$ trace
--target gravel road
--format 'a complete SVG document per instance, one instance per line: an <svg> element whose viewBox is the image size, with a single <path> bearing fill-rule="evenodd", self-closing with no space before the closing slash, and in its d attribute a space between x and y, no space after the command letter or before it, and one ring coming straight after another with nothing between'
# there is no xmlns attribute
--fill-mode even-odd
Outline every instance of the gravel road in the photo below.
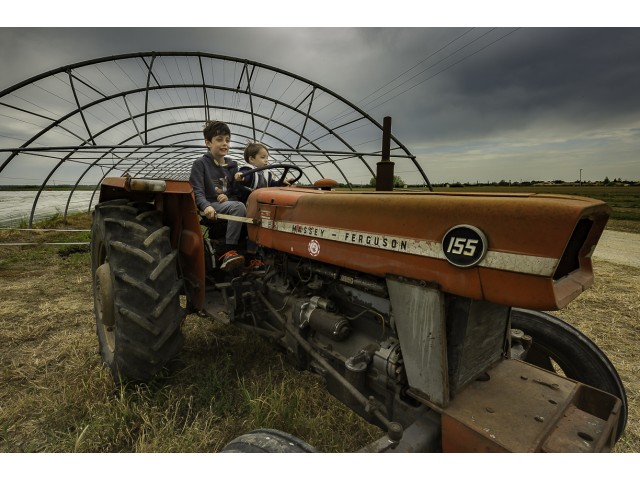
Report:
<svg viewBox="0 0 640 480"><path fill-rule="evenodd" d="M593 257L597 259L599 258L608 262L627 266L640 267L640 234L607 230L605 230L594 252Z"/></svg>

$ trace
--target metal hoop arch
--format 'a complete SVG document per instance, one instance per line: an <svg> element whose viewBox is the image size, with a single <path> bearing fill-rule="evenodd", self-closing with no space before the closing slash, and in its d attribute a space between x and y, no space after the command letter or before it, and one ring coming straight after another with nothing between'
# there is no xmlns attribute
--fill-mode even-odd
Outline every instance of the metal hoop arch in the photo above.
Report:
<svg viewBox="0 0 640 480"><path fill-rule="evenodd" d="M66 220L73 195L81 188L93 188L87 211L91 209L101 180L115 172L159 178L188 179L191 163L205 151L200 131L189 127L216 118L232 126L231 156L241 160L243 146L238 140L263 142L276 163L287 162L297 164L310 184L317 178L332 177L352 189L354 177L376 177L371 164L380 158L380 150L360 151L359 146L371 142L363 132L378 138L382 137L382 125L348 100L315 82L282 69L246 59L202 52L155 52L151 51L102 57L56 68L30 78L0 92L0 116L16 120L6 131L18 130L26 125L22 138L0 134L0 175L10 167L20 170L20 159L25 157L54 162L47 166L32 206L28 224L32 226L39 198L55 175L66 169L74 176L64 210ZM428 178L416 159L398 139L392 135L391 158L409 164L412 171L431 189ZM99 110L108 114L98 117ZM76 142L65 141L71 136Z"/></svg>

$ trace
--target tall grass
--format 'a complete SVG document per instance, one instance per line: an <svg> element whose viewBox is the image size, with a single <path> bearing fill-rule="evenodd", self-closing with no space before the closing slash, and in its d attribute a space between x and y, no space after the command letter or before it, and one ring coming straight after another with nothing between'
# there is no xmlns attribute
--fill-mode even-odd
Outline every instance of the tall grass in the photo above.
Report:
<svg viewBox="0 0 640 480"><path fill-rule="evenodd" d="M370 425L328 394L319 376L296 370L267 340L231 326L221 325L195 315L188 316L183 326L185 346L180 356L149 384L116 387L99 356L93 314L89 250L69 252L68 247L43 246L39 247L0 247L0 289L3 293L0 305L0 452L217 452L237 436L259 428L276 428L297 436L325 452L355 451L383 434L379 429ZM74 227L88 226L89 218L74 217ZM39 235L60 240L60 232L44 232ZM48 228L60 226L58 222L50 222Z"/></svg>

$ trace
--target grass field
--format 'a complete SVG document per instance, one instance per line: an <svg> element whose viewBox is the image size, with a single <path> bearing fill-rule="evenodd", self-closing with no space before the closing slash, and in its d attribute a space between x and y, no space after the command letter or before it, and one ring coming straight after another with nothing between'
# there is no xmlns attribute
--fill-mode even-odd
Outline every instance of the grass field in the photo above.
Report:
<svg viewBox="0 0 640 480"><path fill-rule="evenodd" d="M442 192L451 194L458 193L518 193L547 194L581 196L601 200L607 203L613 210L608 224L609 228L621 231L640 233L640 186L581 186L573 186L559 185L503 187L495 186L488 186L440 187L435 187L433 192ZM425 189L397 189L401 191L428 191ZM354 189L355 192L362 191L374 191L373 188Z"/></svg>
<svg viewBox="0 0 640 480"><path fill-rule="evenodd" d="M39 247L0 247L0 433L0 452L216 452L238 435L266 426L296 435L325 452L345 452L357 450L382 434L328 394L318 376L296 370L265 340L231 326L221 325L195 315L188 316L184 324L185 346L179 359L148 385L116 389L98 354L92 300L90 255L86 246L50 246ZM37 232L35 237L28 232L0 231L0 243L28 241L46 242L89 241L90 233ZM65 228L90 228L90 216L72 215ZM53 219L39 226L43 228L62 227L61 219Z"/></svg>
<svg viewBox="0 0 640 480"><path fill-rule="evenodd" d="M278 428L297 436L325 452L347 452L359 449L382 434L328 394L317 376L294 369L266 341L231 326L218 325L192 314L186 318L184 329L186 340L182 355L156 380L148 385L116 389L98 354L93 313L89 249L82 246L45 246L38 248L0 246L0 452L217 452L234 437L260 427ZM616 453L640 452L640 429L638 397L640 390L640 376L637 365L640 271L636 268L623 268L606 263L596 263L596 285L558 315L584 331L608 354L620 372L629 398L629 420L626 432L616 447ZM26 232L0 232L0 241L89 241L88 232L66 233L38 232L35 237ZM584 196L611 195L611 208L638 211L638 190L632 195L629 190L594 192ZM638 233L635 219L612 219L608 228L627 228ZM89 228L89 215L70 216L67 228ZM59 217L41 225L50 228L61 226Z"/></svg>
<svg viewBox="0 0 640 480"><path fill-rule="evenodd" d="M551 186L511 187L473 187L451 188L435 188L434 191L447 192L491 192L522 193L526 192L544 194L574 195L588 197L604 201L614 210L610 219L625 221L640 222L640 186L581 186L555 185Z"/></svg>

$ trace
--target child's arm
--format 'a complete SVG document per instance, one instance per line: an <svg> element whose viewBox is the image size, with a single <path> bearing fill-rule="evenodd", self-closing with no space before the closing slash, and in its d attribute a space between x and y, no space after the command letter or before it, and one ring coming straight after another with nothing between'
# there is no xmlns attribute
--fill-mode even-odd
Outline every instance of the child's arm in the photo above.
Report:
<svg viewBox="0 0 640 480"><path fill-rule="evenodd" d="M251 184L253 180L253 174L251 173L247 173L251 168L244 166L239 169L239 170L234 176L234 181L236 181L243 184L244 185L251 185Z"/></svg>
<svg viewBox="0 0 640 480"><path fill-rule="evenodd" d="M280 181L271 179L269 186L290 186L294 184L294 178L293 177Z"/></svg>
<svg viewBox="0 0 640 480"><path fill-rule="evenodd" d="M270 171L269 173L269 181L268 183L270 187L281 186L290 186L294 184L294 178L292 177L285 179L281 181L274 179Z"/></svg>

